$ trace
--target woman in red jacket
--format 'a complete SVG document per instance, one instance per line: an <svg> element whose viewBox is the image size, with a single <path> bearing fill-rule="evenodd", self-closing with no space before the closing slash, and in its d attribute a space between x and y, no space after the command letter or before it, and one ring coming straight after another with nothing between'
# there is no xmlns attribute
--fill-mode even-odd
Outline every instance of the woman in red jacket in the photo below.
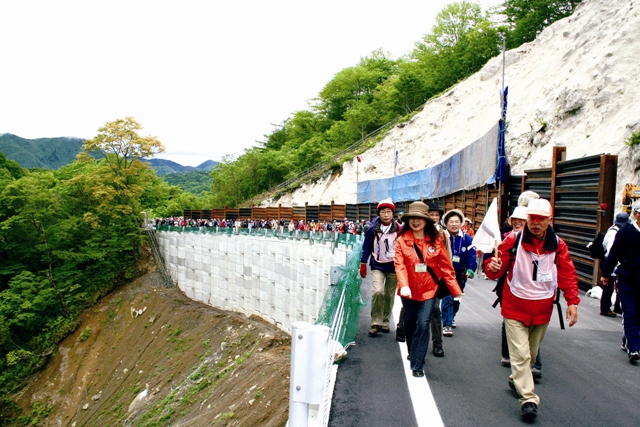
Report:
<svg viewBox="0 0 640 427"><path fill-rule="evenodd" d="M424 377L424 361L428 348L430 337L430 321L439 281L447 286L454 297L459 298L462 292L456 280L455 273L447 252L445 244L438 232L433 221L428 215L429 207L421 202L414 202L409 207L408 211L400 218L404 225L397 239L395 251L394 262L398 285L398 293L401 297L404 310L404 326L409 357L414 377Z"/></svg>

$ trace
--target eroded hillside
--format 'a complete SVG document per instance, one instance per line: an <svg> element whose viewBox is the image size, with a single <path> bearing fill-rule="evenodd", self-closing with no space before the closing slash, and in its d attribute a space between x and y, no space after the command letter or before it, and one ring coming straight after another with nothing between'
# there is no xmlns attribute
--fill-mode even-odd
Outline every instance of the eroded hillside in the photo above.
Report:
<svg viewBox="0 0 640 427"><path fill-rule="evenodd" d="M290 336L260 319L223 311L189 299L178 288L163 288L159 273L152 270L138 280L115 291L83 314L81 327L61 343L44 370L35 375L15 398L22 411L23 420L41 426L268 426L285 426L288 416Z"/></svg>
<svg viewBox="0 0 640 427"><path fill-rule="evenodd" d="M584 0L571 16L558 21L544 29L536 40L505 52L504 84L509 87L506 142L507 156L513 175L519 175L528 170L550 167L554 145L566 147L567 160L606 153L618 155L616 202L620 203L620 195L626 183L637 183L640 176L640 148L625 146L625 141L640 130L640 117L637 106L640 100L640 76L637 59L640 54L640 16L637 2L626 0ZM492 59L479 71L436 98L429 100L419 112L407 122L397 125L379 142L360 156L361 163L355 158L342 164L341 172L327 175L314 182L304 184L294 192L264 201L263 206L345 203L357 203L357 182L386 178L437 165L488 132L499 121L502 85L503 57L499 56ZM397 170L394 167L396 150L398 154Z"/></svg>

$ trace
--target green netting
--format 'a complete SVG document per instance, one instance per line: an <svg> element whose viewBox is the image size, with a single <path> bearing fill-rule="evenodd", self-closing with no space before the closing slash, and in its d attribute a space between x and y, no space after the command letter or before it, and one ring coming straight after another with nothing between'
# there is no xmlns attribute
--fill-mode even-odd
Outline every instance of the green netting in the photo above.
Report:
<svg viewBox="0 0 640 427"><path fill-rule="evenodd" d="M334 338L344 347L355 340L358 329L358 315L360 310L367 305L360 292L360 288L362 280L359 274L360 259L362 251L362 240L360 240L347 255L346 265L339 268L339 278L336 284L329 287L325 295L322 306L319 311L318 316L317 325L324 325L334 328L336 317L340 314L341 308L340 302L344 291L344 302L343 307L342 323L339 331L334 331Z"/></svg>

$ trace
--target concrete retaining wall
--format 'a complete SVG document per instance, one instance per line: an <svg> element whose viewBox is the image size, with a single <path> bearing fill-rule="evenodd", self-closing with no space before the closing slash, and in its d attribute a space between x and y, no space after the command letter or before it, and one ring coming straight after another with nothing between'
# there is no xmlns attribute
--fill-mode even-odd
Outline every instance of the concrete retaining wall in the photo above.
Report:
<svg viewBox="0 0 640 427"><path fill-rule="evenodd" d="M292 239L282 240L273 238L248 236L229 236L225 234L193 234L161 231L157 233L158 242L172 278L188 297L222 309L260 315L277 323L290 332L293 321L315 322L329 284L331 265L345 265L348 248L341 244L332 251L331 244Z"/></svg>

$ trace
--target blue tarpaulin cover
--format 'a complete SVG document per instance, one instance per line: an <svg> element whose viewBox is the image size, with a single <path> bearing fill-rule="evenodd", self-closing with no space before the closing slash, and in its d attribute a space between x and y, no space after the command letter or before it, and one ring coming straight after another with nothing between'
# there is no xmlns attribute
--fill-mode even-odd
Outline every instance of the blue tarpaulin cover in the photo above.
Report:
<svg viewBox="0 0 640 427"><path fill-rule="evenodd" d="M376 203L386 198L391 198L396 202L438 198L461 190L477 188L495 179L498 144L499 123L496 123L488 133L441 163L430 168L411 172L395 177L358 182L357 203Z"/></svg>

